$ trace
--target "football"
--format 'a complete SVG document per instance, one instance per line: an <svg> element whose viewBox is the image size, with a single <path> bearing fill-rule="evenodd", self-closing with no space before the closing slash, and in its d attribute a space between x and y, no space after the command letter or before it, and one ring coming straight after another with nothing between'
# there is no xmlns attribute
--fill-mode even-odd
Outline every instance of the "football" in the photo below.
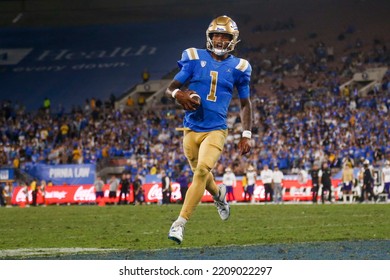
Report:
<svg viewBox="0 0 390 280"><path fill-rule="evenodd" d="M199 95L195 93L191 93L193 94L190 94L191 99L192 99L198 102L200 104L198 105L199 107L201 103L201 99Z"/></svg>

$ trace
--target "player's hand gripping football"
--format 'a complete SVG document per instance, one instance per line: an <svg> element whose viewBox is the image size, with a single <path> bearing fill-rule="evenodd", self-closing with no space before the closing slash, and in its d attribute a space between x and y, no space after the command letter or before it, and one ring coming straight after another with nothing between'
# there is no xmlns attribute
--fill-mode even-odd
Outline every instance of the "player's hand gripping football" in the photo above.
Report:
<svg viewBox="0 0 390 280"><path fill-rule="evenodd" d="M192 111L197 109L200 105L200 99L198 98L191 98L191 94L198 94L194 91L190 90L179 90L176 94L176 96L175 97L177 102L182 106L184 110L190 110Z"/></svg>
<svg viewBox="0 0 390 280"><path fill-rule="evenodd" d="M240 152L241 155L244 155L250 152L251 148L251 139L246 137L242 137L239 142L238 144L238 148Z"/></svg>

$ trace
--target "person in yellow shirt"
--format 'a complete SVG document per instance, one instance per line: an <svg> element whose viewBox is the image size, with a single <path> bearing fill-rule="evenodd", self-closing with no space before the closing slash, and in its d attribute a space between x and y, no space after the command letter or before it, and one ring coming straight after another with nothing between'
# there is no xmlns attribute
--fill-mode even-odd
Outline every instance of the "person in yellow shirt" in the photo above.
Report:
<svg viewBox="0 0 390 280"><path fill-rule="evenodd" d="M45 206L46 206L46 185L47 185L45 180L41 180L41 183L39 189L40 192L42 197L42 205Z"/></svg>
<svg viewBox="0 0 390 280"><path fill-rule="evenodd" d="M150 74L147 68L146 67L142 73L142 77L143 83L146 83L150 78Z"/></svg>
<svg viewBox="0 0 390 280"><path fill-rule="evenodd" d="M350 95L350 88L347 86L345 86L343 90L343 93L344 97L349 97Z"/></svg>
<svg viewBox="0 0 390 280"><path fill-rule="evenodd" d="M64 122L59 128L58 141L62 143L65 141L68 136L69 128L69 126Z"/></svg>
<svg viewBox="0 0 390 280"><path fill-rule="evenodd" d="M81 164L82 162L82 153L81 149L77 146L75 146L72 152L72 159L73 163L77 164Z"/></svg>
<svg viewBox="0 0 390 280"><path fill-rule="evenodd" d="M150 175L156 175L157 173L157 168L154 164L150 170Z"/></svg>
<svg viewBox="0 0 390 280"><path fill-rule="evenodd" d="M141 94L138 98L138 104L140 108L141 110L145 104L145 97L142 95Z"/></svg>
<svg viewBox="0 0 390 280"><path fill-rule="evenodd" d="M37 181L35 178L31 181L30 186L32 193L32 206L37 206L37 200L38 190Z"/></svg>
<svg viewBox="0 0 390 280"><path fill-rule="evenodd" d="M248 183L246 182L248 182L246 174L244 174L242 178L242 184L244 196L244 201L247 202L248 193L247 191L247 187Z"/></svg>
<svg viewBox="0 0 390 280"><path fill-rule="evenodd" d="M134 102L133 98L129 96L127 99L127 101L126 105L129 107L133 107L134 103Z"/></svg>
<svg viewBox="0 0 390 280"><path fill-rule="evenodd" d="M69 131L69 126L65 123L63 123L60 128L61 134L65 139L66 134L67 135Z"/></svg>
<svg viewBox="0 0 390 280"><path fill-rule="evenodd" d="M96 106L96 102L95 98L92 98L90 101L90 107L92 111L95 110Z"/></svg>
<svg viewBox="0 0 390 280"><path fill-rule="evenodd" d="M352 115L349 121L351 127L354 127L356 122L356 117L353 115Z"/></svg>
<svg viewBox="0 0 390 280"><path fill-rule="evenodd" d="M102 149L102 157L105 158L109 157L109 151L108 153L109 148L108 145L105 145Z"/></svg>
<svg viewBox="0 0 390 280"><path fill-rule="evenodd" d="M13 160L13 167L17 169L20 167L20 161L19 157L15 157Z"/></svg>

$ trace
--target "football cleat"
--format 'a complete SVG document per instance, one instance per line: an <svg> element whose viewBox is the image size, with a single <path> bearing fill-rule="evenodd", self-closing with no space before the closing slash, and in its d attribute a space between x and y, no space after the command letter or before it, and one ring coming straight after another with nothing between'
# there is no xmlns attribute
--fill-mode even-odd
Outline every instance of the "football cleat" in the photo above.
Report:
<svg viewBox="0 0 390 280"><path fill-rule="evenodd" d="M226 200L226 186L223 184L222 184L218 186L219 190L219 194L217 196L213 196L214 202L217 208L219 215L222 220L226 220L229 218L230 214L230 207Z"/></svg>
<svg viewBox="0 0 390 280"><path fill-rule="evenodd" d="M184 225L175 225L175 223L173 223L168 234L168 239L175 241L176 243L180 245L183 240L184 229Z"/></svg>

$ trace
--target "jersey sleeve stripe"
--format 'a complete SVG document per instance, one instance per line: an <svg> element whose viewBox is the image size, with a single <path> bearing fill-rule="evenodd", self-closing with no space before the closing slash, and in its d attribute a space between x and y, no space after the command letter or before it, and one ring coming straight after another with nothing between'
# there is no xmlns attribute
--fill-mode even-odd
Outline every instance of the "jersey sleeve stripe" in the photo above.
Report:
<svg viewBox="0 0 390 280"><path fill-rule="evenodd" d="M248 61L244 59L240 59L240 61L238 65L236 66L236 70L237 69L243 72L247 69L249 65Z"/></svg>
<svg viewBox="0 0 390 280"><path fill-rule="evenodd" d="M199 59L198 53L196 49L197 48L190 48L186 50L187 53L190 60L195 60Z"/></svg>

